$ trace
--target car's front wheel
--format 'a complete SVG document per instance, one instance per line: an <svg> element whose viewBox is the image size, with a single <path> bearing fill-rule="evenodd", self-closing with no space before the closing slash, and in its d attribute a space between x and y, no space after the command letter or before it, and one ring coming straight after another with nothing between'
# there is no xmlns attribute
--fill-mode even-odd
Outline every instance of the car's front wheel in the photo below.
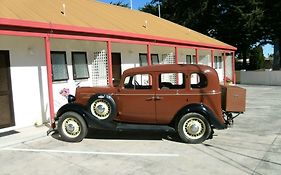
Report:
<svg viewBox="0 0 281 175"><path fill-rule="evenodd" d="M181 138L183 142L195 144L201 143L207 139L210 135L212 130L211 129L209 122L207 121L205 117L198 113L188 113L184 115L183 115L178 122L176 128L180 137Z"/></svg>
<svg viewBox="0 0 281 175"><path fill-rule="evenodd" d="M78 142L82 141L87 134L88 130L87 126L82 116L75 112L67 112L60 116L60 117L58 121L58 131L61 136L62 140L70 142Z"/></svg>

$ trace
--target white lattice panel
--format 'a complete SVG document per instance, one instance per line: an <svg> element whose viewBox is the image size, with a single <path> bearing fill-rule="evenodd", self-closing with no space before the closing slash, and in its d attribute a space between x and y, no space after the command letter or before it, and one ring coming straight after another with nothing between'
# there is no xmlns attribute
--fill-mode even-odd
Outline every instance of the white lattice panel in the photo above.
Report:
<svg viewBox="0 0 281 175"><path fill-rule="evenodd" d="M175 57L174 53L169 53L167 54L162 54L162 60L161 64L175 64Z"/></svg>
<svg viewBox="0 0 281 175"><path fill-rule="evenodd" d="M175 64L175 57L174 53L169 53L167 54L162 54L162 60L160 64ZM163 74L162 77L163 80L167 82L171 82L175 84L176 82L176 74Z"/></svg>
<svg viewBox="0 0 281 175"><path fill-rule="evenodd" d="M104 86L108 85L108 67L107 54L105 50L100 51L102 52L94 52L94 60L93 58L91 65L92 63L92 85L95 86Z"/></svg>

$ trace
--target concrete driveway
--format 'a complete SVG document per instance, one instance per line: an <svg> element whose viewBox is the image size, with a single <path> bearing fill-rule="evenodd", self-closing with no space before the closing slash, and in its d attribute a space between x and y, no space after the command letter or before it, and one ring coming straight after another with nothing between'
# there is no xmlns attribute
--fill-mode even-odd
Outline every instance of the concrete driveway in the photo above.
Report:
<svg viewBox="0 0 281 175"><path fill-rule="evenodd" d="M180 143L176 134L172 131L158 131L150 132L138 131L108 132L91 130L87 138L80 143L69 143L60 141L58 135L46 136L47 128L43 127L37 128L28 128L8 133L12 135L0 134L0 173L5 175L14 174L86 174L131 174L152 175L159 174L164 175L177 174L189 174L204 175L208 174L225 175L241 175L245 174L264 175L280 175L281 169L281 88L272 86L244 86L247 90L247 110L245 114L238 117L235 121L235 125L231 128L219 131L215 130L215 137L211 140L206 141L202 144L194 145Z"/></svg>

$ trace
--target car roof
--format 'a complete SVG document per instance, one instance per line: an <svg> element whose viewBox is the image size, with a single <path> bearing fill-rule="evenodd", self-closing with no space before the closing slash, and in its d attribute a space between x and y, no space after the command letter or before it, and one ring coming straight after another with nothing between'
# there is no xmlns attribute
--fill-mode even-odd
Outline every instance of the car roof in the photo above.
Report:
<svg viewBox="0 0 281 175"><path fill-rule="evenodd" d="M214 69L210 67L205 65L191 64L157 64L159 65L144 66L132 68L128 69L124 71L124 74L143 73L148 72L170 72L168 71L175 72L187 72L185 71L194 72L192 71L197 72L206 73L211 72L215 72L215 70Z"/></svg>

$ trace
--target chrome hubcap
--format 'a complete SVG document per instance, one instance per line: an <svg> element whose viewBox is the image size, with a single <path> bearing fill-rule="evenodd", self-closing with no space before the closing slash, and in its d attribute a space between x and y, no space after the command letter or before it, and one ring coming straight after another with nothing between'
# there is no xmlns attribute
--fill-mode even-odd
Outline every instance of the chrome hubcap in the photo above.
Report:
<svg viewBox="0 0 281 175"><path fill-rule="evenodd" d="M201 138L204 134L206 130L206 127L204 123L201 119L193 117L185 121L184 125L183 123L183 128L184 134L188 137L192 139L197 139Z"/></svg>
<svg viewBox="0 0 281 175"><path fill-rule="evenodd" d="M110 104L106 101L102 99L99 99L95 101L91 106L91 110L92 114L96 116L98 118L102 120L103 119L105 119L109 117L111 109L110 106Z"/></svg>
<svg viewBox="0 0 281 175"><path fill-rule="evenodd" d="M79 122L74 118L71 117L66 119L63 122L62 127L63 131L67 136L72 138L76 137L80 134L81 130L81 128Z"/></svg>

